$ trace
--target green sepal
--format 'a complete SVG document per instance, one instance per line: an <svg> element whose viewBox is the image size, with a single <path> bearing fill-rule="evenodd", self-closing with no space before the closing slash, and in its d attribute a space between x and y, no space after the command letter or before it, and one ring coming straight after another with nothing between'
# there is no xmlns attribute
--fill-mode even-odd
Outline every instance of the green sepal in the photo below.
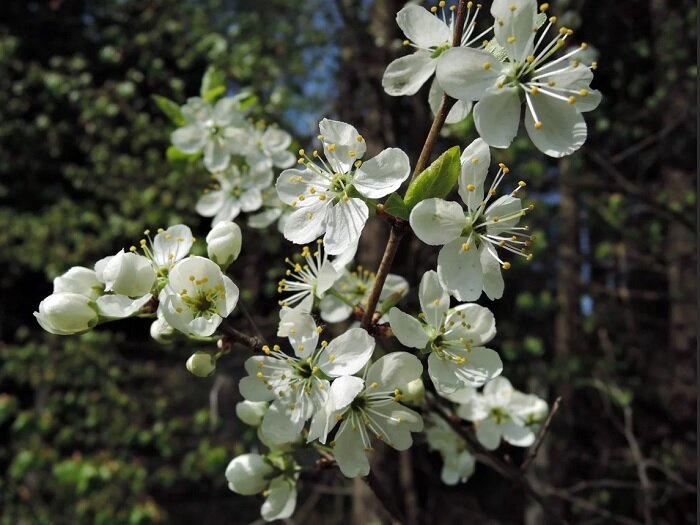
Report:
<svg viewBox="0 0 700 525"><path fill-rule="evenodd" d="M175 125L180 126L185 125L185 120L182 114L180 106L175 102L165 97L158 95L152 95L152 99L158 107Z"/></svg>
<svg viewBox="0 0 700 525"><path fill-rule="evenodd" d="M430 198L445 198L452 190L457 182L461 170L460 155L460 150L459 146L455 146L446 151L427 168L414 179L409 186L404 197L403 201L405 205L410 210L420 201Z"/></svg>

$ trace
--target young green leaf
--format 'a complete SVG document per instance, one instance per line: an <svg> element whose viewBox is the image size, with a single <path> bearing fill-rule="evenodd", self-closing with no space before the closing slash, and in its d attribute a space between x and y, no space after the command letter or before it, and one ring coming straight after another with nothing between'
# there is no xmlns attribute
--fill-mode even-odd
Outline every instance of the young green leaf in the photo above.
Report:
<svg viewBox="0 0 700 525"><path fill-rule="evenodd" d="M408 210L412 209L418 202L430 198L443 198L447 196L453 188L457 181L461 170L460 157L460 150L459 146L455 146L445 152L437 159L425 170L417 176L409 186L404 197L403 201Z"/></svg>
<svg viewBox="0 0 700 525"><path fill-rule="evenodd" d="M158 95L152 95L153 100L159 108L174 124L179 126L183 125L185 121L182 115L180 107L177 103L165 97Z"/></svg>
<svg viewBox="0 0 700 525"><path fill-rule="evenodd" d="M410 209L406 205L401 197L398 194L394 193L388 197L383 206L386 213L393 216L398 217L407 221L409 218Z"/></svg>
<svg viewBox="0 0 700 525"><path fill-rule="evenodd" d="M200 96L208 102L211 102L215 100L226 91L226 78L223 72L217 70L214 66L210 66L206 71L202 79L200 90Z"/></svg>

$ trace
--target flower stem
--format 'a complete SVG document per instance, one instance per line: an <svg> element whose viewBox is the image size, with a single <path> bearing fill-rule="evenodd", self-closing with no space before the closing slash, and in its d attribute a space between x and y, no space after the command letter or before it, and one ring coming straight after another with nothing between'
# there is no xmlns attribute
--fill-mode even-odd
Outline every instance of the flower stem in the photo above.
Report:
<svg viewBox="0 0 700 525"><path fill-rule="evenodd" d="M407 222L396 217L393 221L389 237L368 302L362 322L362 326L369 331L372 326L378 301L398 248L401 239L407 230ZM411 182L421 173L425 170L449 111L456 101L445 93L442 98L440 106L436 114L424 144L410 180ZM460 46L464 25L464 21L468 12L465 0L461 0L458 4L456 20L454 27L452 47Z"/></svg>

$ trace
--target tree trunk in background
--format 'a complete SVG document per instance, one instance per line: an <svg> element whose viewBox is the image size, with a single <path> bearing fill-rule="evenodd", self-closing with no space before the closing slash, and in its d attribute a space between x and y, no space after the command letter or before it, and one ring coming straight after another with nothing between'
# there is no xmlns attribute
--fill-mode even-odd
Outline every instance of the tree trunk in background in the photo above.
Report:
<svg viewBox="0 0 700 525"><path fill-rule="evenodd" d="M697 236L679 221L669 221L665 249L669 302L668 337L668 350L665 354L671 365L673 380L662 395L672 417L677 420L692 419L695 415L695 406L687 401L694 400L696 364L695 353L697 337L697 305L696 301L697 279L696 270ZM670 207L687 205L684 198L694 192L694 174L678 163L684 158L683 151L677 151L675 133L671 133L657 144L661 166L661 179L668 202L663 203ZM657 75L668 75L670 71L681 72L679 65L675 63L675 44L669 36L673 33L673 28L680 24L679 18L684 11L673 8L667 0L651 0L650 4L653 20L655 71ZM661 105L663 109L661 127L666 128L681 120L685 121L679 132L687 126L694 126L691 109L694 105L693 95L679 90L667 94Z"/></svg>

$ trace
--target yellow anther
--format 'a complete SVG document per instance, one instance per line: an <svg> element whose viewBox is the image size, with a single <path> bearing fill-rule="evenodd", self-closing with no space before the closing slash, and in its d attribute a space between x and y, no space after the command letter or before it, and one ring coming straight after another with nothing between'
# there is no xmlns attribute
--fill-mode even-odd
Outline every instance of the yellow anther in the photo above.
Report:
<svg viewBox="0 0 700 525"><path fill-rule="evenodd" d="M319 153L318 150L314 150L312 153L312 155L314 158L318 158L319 157Z"/></svg>
<svg viewBox="0 0 700 525"><path fill-rule="evenodd" d="M584 42L583 41L580 45L581 49L587 50L586 49L588 48L588 44Z"/></svg>
<svg viewBox="0 0 700 525"><path fill-rule="evenodd" d="M486 70L490 70L491 68L491 63L489 62L485 62L483 65L483 69Z"/></svg>
<svg viewBox="0 0 700 525"><path fill-rule="evenodd" d="M503 263L502 267L504 270L508 270L512 267L511 266L510 262L507 262L507 261Z"/></svg>
<svg viewBox="0 0 700 525"><path fill-rule="evenodd" d="M453 5L449 7L450 12L451 11L455 11L456 10L456 6ZM469 5L470 4L472 3L470 1L468 4L468 9L472 8Z"/></svg>
<svg viewBox="0 0 700 525"><path fill-rule="evenodd" d="M320 134L317 136L318 140L323 141L325 137L323 136L325 135Z"/></svg>
<svg viewBox="0 0 700 525"><path fill-rule="evenodd" d="M542 12L544 12L549 8L549 4L548 3L544 3L540 6L539 10Z"/></svg>
<svg viewBox="0 0 700 525"><path fill-rule="evenodd" d="M439 9L435 6L434 6L430 8L430 10L434 15L437 11Z"/></svg>
<svg viewBox="0 0 700 525"><path fill-rule="evenodd" d="M534 55L531 55L527 56L526 60L528 63L532 63L535 59L535 57Z"/></svg>
<svg viewBox="0 0 700 525"><path fill-rule="evenodd" d="M136 252L137 250L136 246L132 246L134 245L130 246L129 251L132 252Z"/></svg>
<svg viewBox="0 0 700 525"><path fill-rule="evenodd" d="M180 306L176 307L177 314L178 313L182 313L183 311L182 307L178 307Z"/></svg>
<svg viewBox="0 0 700 525"><path fill-rule="evenodd" d="M515 12L517 9L516 5L512 4L509 6L509 10L512 12Z"/></svg>
<svg viewBox="0 0 700 525"><path fill-rule="evenodd" d="M348 155L351 157L355 157L356 155L357 154L355 150L348 150Z"/></svg>
<svg viewBox="0 0 700 525"><path fill-rule="evenodd" d="M302 344L298 345L297 349L299 352L303 352L305 347L303 346L305 345Z"/></svg>
<svg viewBox="0 0 700 525"><path fill-rule="evenodd" d="M498 221L500 220L498 216L493 216L491 220L494 223L500 222Z"/></svg>
<svg viewBox="0 0 700 525"><path fill-rule="evenodd" d="M354 166L357 168L358 168L362 165L362 161L360 160L358 160L354 162Z"/></svg>
<svg viewBox="0 0 700 525"><path fill-rule="evenodd" d="M512 44L516 42L516 38L513 36L511 36L506 39L507 43Z"/></svg>
<svg viewBox="0 0 700 525"><path fill-rule="evenodd" d="M336 355L332 354L330 355L329 356L329 361L334 362L336 359Z"/></svg>
<svg viewBox="0 0 700 525"><path fill-rule="evenodd" d="M475 191L476 187L474 184L468 184L466 187L467 190L471 192Z"/></svg>
<svg viewBox="0 0 700 525"><path fill-rule="evenodd" d="M498 244L500 247L504 247L506 245L506 241L504 240L500 240L498 243Z"/></svg>
<svg viewBox="0 0 700 525"><path fill-rule="evenodd" d="M547 84L548 84L548 86L552 87L556 86L556 81L554 80L549 80Z"/></svg>
<svg viewBox="0 0 700 525"><path fill-rule="evenodd" d="M521 180L522 181L518 181L518 186L521 187L525 187L527 185L526 182Z"/></svg>
<svg viewBox="0 0 700 525"><path fill-rule="evenodd" d="M319 367L318 366L314 366L311 371L313 373L311 374L315 374L318 373L319 369Z"/></svg>
<svg viewBox="0 0 700 525"><path fill-rule="evenodd" d="M479 158L475 156L470 159L470 162L474 165L478 164L479 162Z"/></svg>
<svg viewBox="0 0 700 525"><path fill-rule="evenodd" d="M470 9L473 7L473 3L474 2L470 1L468 2L467 3L467 8Z"/></svg>
<svg viewBox="0 0 700 525"><path fill-rule="evenodd" d="M496 83L496 87L500 89L504 87L504 83L500 81Z"/></svg>
<svg viewBox="0 0 700 525"><path fill-rule="evenodd" d="M554 24L557 22L557 17L555 16L553 16L548 19L549 23Z"/></svg>
<svg viewBox="0 0 700 525"><path fill-rule="evenodd" d="M328 147L328 151L333 152L336 150L336 145L334 144L329 144Z"/></svg>
<svg viewBox="0 0 700 525"><path fill-rule="evenodd" d="M370 388L375 389L380 385L376 382L373 382L370 386Z"/></svg>
<svg viewBox="0 0 700 525"><path fill-rule="evenodd" d="M316 189L314 187L310 187L309 191L311 194L315 194L316 193Z"/></svg>
<svg viewBox="0 0 700 525"><path fill-rule="evenodd" d="M433 304L437 306L438 305L439 305L441 301L439 300L441 299L435 299L433 303Z"/></svg>
<svg viewBox="0 0 700 525"><path fill-rule="evenodd" d="M407 40L403 40L402 44L404 45L402 46L408 46L410 45L410 41L406 39Z"/></svg>
<svg viewBox="0 0 700 525"><path fill-rule="evenodd" d="M461 248L462 250L462 251L466 252L470 250L470 243L466 242L464 243L463 243Z"/></svg>
<svg viewBox="0 0 700 525"><path fill-rule="evenodd" d="M540 91L539 87L535 86L533 86L530 93L533 95L536 95L540 93Z"/></svg>
<svg viewBox="0 0 700 525"><path fill-rule="evenodd" d="M598 66L598 65L597 61L593 61L590 67L591 67L592 70L596 70Z"/></svg>
<svg viewBox="0 0 700 525"><path fill-rule="evenodd" d="M264 378L263 377L263 373L261 372L259 372L255 375L260 379Z"/></svg>
<svg viewBox="0 0 700 525"><path fill-rule="evenodd" d="M438 6L442 8L443 7L445 7L446 3L444 0L440 0L438 4Z"/></svg>
<svg viewBox="0 0 700 525"><path fill-rule="evenodd" d="M343 195L342 199L344 202L348 202L349 201L349 197L347 195Z"/></svg>
<svg viewBox="0 0 700 525"><path fill-rule="evenodd" d="M166 240L170 240L172 236L171 234L166 234L165 237Z"/></svg>
<svg viewBox="0 0 700 525"><path fill-rule="evenodd" d="M157 234L158 232L159 234L164 232L165 230L162 228L158 228L157 230Z"/></svg>
<svg viewBox="0 0 700 525"><path fill-rule="evenodd" d="M328 342L326 341L322 341L321 343L321 347L324 348L326 348L328 346Z"/></svg>
<svg viewBox="0 0 700 525"><path fill-rule="evenodd" d="M542 122L538 121L534 123L535 130L536 129L541 129L543 126Z"/></svg>
<svg viewBox="0 0 700 525"><path fill-rule="evenodd" d="M576 97L574 96L570 96L568 99L568 103L571 105L575 104L577 101Z"/></svg>
<svg viewBox="0 0 700 525"><path fill-rule="evenodd" d="M318 196L319 200L324 201L325 201L327 197L326 196L325 194L321 194Z"/></svg>
<svg viewBox="0 0 700 525"><path fill-rule="evenodd" d="M305 150L300 148L298 152L299 156L304 156L305 154Z"/></svg>
<svg viewBox="0 0 700 525"><path fill-rule="evenodd" d="M585 97L589 95L589 91L586 89L582 89L579 91L579 95L582 97Z"/></svg>
<svg viewBox="0 0 700 525"><path fill-rule="evenodd" d="M533 254L529 254L526 256L526 260L529 262L532 261L533 257L534 257Z"/></svg>
<svg viewBox="0 0 700 525"><path fill-rule="evenodd" d="M299 201L303 201L305 200L305 196L302 194L300 195L299 195L298 199Z"/></svg>
<svg viewBox="0 0 700 525"><path fill-rule="evenodd" d="M192 282L194 282L196 278L195 277L194 275L190 275L189 277L188 275L188 280Z"/></svg>

